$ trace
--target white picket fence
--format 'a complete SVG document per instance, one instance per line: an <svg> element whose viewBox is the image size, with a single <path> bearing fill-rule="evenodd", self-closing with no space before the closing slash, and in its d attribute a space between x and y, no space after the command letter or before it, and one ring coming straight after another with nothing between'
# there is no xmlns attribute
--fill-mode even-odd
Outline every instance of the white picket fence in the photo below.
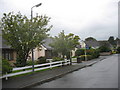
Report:
<svg viewBox="0 0 120 90"><path fill-rule="evenodd" d="M66 65L70 64L70 60L65 60L61 61L53 62L42 64L34 65L34 69L35 67L34 71L37 71L46 69L50 68L51 69L54 67L65 65ZM18 75L28 73L33 71L31 70L26 70L24 69L29 69L33 67L31 66L24 66L26 67L13 68L13 71L24 70L26 71L22 71L14 73L11 73L7 74L6 72L6 75L1 76L0 79L5 78L6 78L7 81L8 77L10 77ZM38 68L37 69L37 67L38 67Z"/></svg>

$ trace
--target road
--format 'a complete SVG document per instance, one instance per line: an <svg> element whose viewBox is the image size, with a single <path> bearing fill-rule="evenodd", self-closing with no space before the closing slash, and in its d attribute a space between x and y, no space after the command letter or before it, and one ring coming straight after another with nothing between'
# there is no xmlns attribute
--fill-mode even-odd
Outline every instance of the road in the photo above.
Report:
<svg viewBox="0 0 120 90"><path fill-rule="evenodd" d="M74 72L64 76L64 77L54 80L50 82L45 83L41 85L38 85L32 88L118 88L118 55L112 55L103 60L95 64L90 67L87 67Z"/></svg>

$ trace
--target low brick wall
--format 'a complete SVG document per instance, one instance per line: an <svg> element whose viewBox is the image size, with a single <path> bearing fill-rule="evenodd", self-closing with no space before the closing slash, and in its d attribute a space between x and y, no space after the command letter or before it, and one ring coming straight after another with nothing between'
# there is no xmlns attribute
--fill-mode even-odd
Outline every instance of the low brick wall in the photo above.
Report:
<svg viewBox="0 0 120 90"><path fill-rule="evenodd" d="M112 55L111 54L111 52L103 52L99 54L102 56Z"/></svg>

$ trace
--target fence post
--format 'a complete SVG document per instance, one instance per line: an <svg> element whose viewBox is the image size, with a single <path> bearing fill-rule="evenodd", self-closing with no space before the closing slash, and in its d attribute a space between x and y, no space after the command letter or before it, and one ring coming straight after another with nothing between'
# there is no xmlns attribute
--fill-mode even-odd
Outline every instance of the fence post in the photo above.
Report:
<svg viewBox="0 0 120 90"><path fill-rule="evenodd" d="M51 65L52 61L51 59L50 62L50 69L52 69L52 63Z"/></svg>
<svg viewBox="0 0 120 90"><path fill-rule="evenodd" d="M68 64L71 65L71 61L69 60L68 59Z"/></svg>
<svg viewBox="0 0 120 90"><path fill-rule="evenodd" d="M61 61L61 68L63 65L63 61Z"/></svg>

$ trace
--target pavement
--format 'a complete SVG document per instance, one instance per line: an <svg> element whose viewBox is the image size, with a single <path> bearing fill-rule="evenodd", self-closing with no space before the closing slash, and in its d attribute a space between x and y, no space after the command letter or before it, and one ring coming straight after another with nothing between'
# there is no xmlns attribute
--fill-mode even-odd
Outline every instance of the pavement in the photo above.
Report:
<svg viewBox="0 0 120 90"><path fill-rule="evenodd" d="M67 74L78 70L92 65L108 57L103 56L100 56L99 58L88 61L85 61L81 63L73 63L72 65L68 65L56 68L51 69L49 70L38 72L36 72L32 74L22 76L16 77L12 77L7 80L3 79L2 80L2 87L3 89L8 88L15 88L19 89L26 88L30 88L37 85L43 84L43 83L51 81L61 77Z"/></svg>

